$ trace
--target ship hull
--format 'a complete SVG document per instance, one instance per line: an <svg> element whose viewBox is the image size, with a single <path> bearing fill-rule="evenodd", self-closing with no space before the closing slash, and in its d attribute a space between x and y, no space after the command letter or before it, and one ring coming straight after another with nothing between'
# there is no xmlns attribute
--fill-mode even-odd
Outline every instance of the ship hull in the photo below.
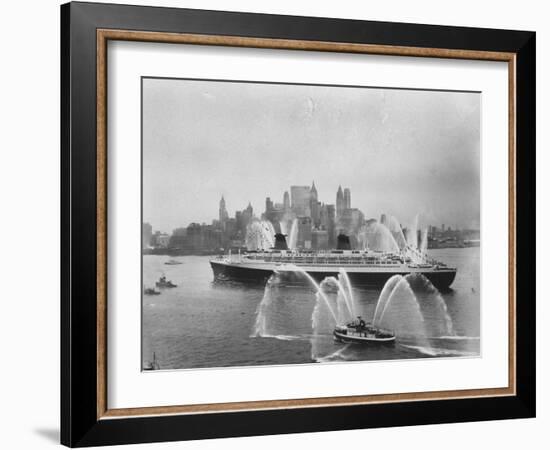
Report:
<svg viewBox="0 0 550 450"><path fill-rule="evenodd" d="M395 275L400 275L405 276L411 273L418 273L423 275L430 280L431 283L440 290L445 290L449 288L455 279L456 274L456 270L423 270L419 269L407 271L399 270L394 271L390 270L377 271L373 270L365 271L359 270L345 270L351 282L355 285L361 285L377 287L383 287L388 279ZM264 267L257 266L253 267L242 264L235 264L219 261L211 260L210 262L214 275L218 279L228 279L242 281L265 282L274 272L273 268L267 265ZM320 269L319 268L311 269L304 267L304 271L317 281L322 281L325 277L332 276L338 276L339 272L339 268L335 267ZM303 280L303 276L299 272L285 271L284 275L297 280Z"/></svg>
<svg viewBox="0 0 550 450"><path fill-rule="evenodd" d="M333 333L334 338L339 341L345 343L351 343L365 345L390 346L395 344L395 336L388 338L374 338L360 337L341 333L335 330Z"/></svg>

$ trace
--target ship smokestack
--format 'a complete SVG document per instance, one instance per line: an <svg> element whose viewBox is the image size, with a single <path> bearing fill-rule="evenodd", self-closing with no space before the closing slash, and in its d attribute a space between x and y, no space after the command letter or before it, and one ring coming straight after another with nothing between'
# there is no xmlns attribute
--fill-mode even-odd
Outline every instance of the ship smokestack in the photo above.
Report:
<svg viewBox="0 0 550 450"><path fill-rule="evenodd" d="M275 243L274 248L277 250L288 250L288 246L286 240L285 235L280 233L276 233L274 237L275 237Z"/></svg>
<svg viewBox="0 0 550 450"><path fill-rule="evenodd" d="M350 240L348 236L344 234L339 234L337 237L337 249L340 250L351 250Z"/></svg>

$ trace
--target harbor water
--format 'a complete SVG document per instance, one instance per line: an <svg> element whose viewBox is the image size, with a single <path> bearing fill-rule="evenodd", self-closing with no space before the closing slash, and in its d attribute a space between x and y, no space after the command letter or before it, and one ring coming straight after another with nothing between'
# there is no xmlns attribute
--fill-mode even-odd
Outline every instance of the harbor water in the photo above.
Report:
<svg viewBox="0 0 550 450"><path fill-rule="evenodd" d="M155 287L155 282L162 276L175 283L178 287L160 289L161 295L144 295L142 301L142 367L149 365L154 356L159 368L165 370L241 366L295 364L347 361L363 361L439 357L477 357L480 351L480 248L430 249L427 255L459 269L450 290L441 293L419 280L396 280L383 296L381 288L352 286L345 300L353 299L352 314L371 321L376 313L385 325L394 328L398 338L394 346L367 346L334 342L331 331L333 324L320 309L318 289L310 283L272 279L268 285L214 280L208 256L184 256L173 258L167 256L147 255L143 257L143 287ZM165 265L172 258L182 264Z"/></svg>

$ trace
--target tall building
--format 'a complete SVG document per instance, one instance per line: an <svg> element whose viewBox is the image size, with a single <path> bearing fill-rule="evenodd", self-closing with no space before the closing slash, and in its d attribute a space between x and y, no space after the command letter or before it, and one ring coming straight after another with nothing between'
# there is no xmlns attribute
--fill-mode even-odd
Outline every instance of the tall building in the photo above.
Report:
<svg viewBox="0 0 550 450"><path fill-rule="evenodd" d="M350 209L345 209L341 217L337 220L337 224L336 226L338 234L342 233L350 237L351 242L353 248L357 248L357 241L356 237L364 223L365 222L363 213L359 209L355 208L348 208Z"/></svg>
<svg viewBox="0 0 550 450"><path fill-rule="evenodd" d="M342 216L339 220L338 225L345 234L352 234L358 232L360 228L364 223L364 215L359 209L355 208L350 208L345 210Z"/></svg>
<svg viewBox="0 0 550 450"><path fill-rule="evenodd" d="M263 218L272 222L274 225L280 221L281 221L285 213L284 206L280 203L276 203L274 204L270 197L266 197L265 209L265 213L263 214Z"/></svg>
<svg viewBox="0 0 550 450"><path fill-rule="evenodd" d="M229 240L234 238L237 232L237 224L235 218L228 218L226 222L225 222L224 243L224 247L229 241Z"/></svg>
<svg viewBox="0 0 550 450"><path fill-rule="evenodd" d="M265 211L266 215L272 211L273 211L274 207L273 203L270 198L271 197L266 197L265 204Z"/></svg>
<svg viewBox="0 0 550 450"><path fill-rule="evenodd" d="M152 225L148 223L143 223L142 226L142 248L147 248L151 246L152 232Z"/></svg>
<svg viewBox="0 0 550 450"><path fill-rule="evenodd" d="M318 227L320 224L320 204L318 200L318 196L316 188L313 181L310 191L310 209L313 226Z"/></svg>
<svg viewBox="0 0 550 450"><path fill-rule="evenodd" d="M344 191L344 208L346 209L350 209L351 207L351 192L349 188L345 188Z"/></svg>
<svg viewBox="0 0 550 450"><path fill-rule="evenodd" d="M253 217L253 209L250 202L249 201L247 208L243 211L242 215L244 226L246 227Z"/></svg>
<svg viewBox="0 0 550 450"><path fill-rule="evenodd" d="M226 222L229 216L226 207L225 198L224 200L223 194L219 203L219 219L221 227L224 228Z"/></svg>
<svg viewBox="0 0 550 450"><path fill-rule="evenodd" d="M382 213L380 219L380 223L387 226L388 225L387 221L387 217L385 213Z"/></svg>
<svg viewBox="0 0 550 450"><path fill-rule="evenodd" d="M309 249L311 248L312 232L312 222L311 217L298 217L298 234L297 243L298 247Z"/></svg>
<svg viewBox="0 0 550 450"><path fill-rule="evenodd" d="M246 232L246 228L253 216L253 210L251 205L249 201L248 207L241 211L236 211L235 216L235 220L236 232L239 238L243 238Z"/></svg>
<svg viewBox="0 0 550 450"><path fill-rule="evenodd" d="M187 241L187 228L181 227L173 230L172 234L169 239L169 247L175 249L181 249L186 247Z"/></svg>
<svg viewBox="0 0 550 450"><path fill-rule="evenodd" d="M343 211L345 208L345 203L343 191L341 186L339 186L336 197L336 216L339 217L342 215Z"/></svg>
<svg viewBox="0 0 550 450"><path fill-rule="evenodd" d="M191 223L187 228L187 244L192 252L197 252L204 247L205 240L204 238L203 227L198 223Z"/></svg>
<svg viewBox="0 0 550 450"><path fill-rule="evenodd" d="M153 235L151 240L151 244L153 247L160 248L167 248L169 244L170 237L167 233L159 232L161 231L156 231Z"/></svg>
<svg viewBox="0 0 550 450"><path fill-rule="evenodd" d="M326 205L327 217L327 223L326 227L328 234L328 242L329 248L336 248L336 214L335 205L331 204Z"/></svg>
<svg viewBox="0 0 550 450"><path fill-rule="evenodd" d="M236 211L235 214L235 219L237 227L238 230L242 229L243 225L242 211Z"/></svg>
<svg viewBox="0 0 550 450"><path fill-rule="evenodd" d="M328 230L313 230L311 233L311 248L319 250L325 250L329 248L328 237Z"/></svg>
<svg viewBox="0 0 550 450"><path fill-rule="evenodd" d="M310 186L291 186L291 208L294 213L298 216L309 217L311 216L310 201Z"/></svg>
<svg viewBox="0 0 550 450"><path fill-rule="evenodd" d="M290 198L288 191L286 191L284 192L283 201L283 208L285 212L286 213L290 212L291 207Z"/></svg>
<svg viewBox="0 0 550 450"><path fill-rule="evenodd" d="M323 229L327 229L328 223L328 212L327 205L323 203L323 204L320 205L320 213L319 211L320 218L320 222L319 226Z"/></svg>

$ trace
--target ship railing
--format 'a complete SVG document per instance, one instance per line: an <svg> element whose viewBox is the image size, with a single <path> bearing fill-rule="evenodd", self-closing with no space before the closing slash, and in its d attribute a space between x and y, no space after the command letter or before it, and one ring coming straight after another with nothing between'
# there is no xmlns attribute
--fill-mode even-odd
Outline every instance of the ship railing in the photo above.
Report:
<svg viewBox="0 0 550 450"><path fill-rule="evenodd" d="M249 260L257 261L261 260L266 262L294 264L298 263L305 264L322 264L340 266L352 265L367 266L393 266L403 264L403 259L391 259L360 257L355 256L343 257L334 255L326 254L322 256L314 256L314 257L299 254L285 255L261 254L263 255L249 254L245 256ZM242 262L242 256L239 254L237 259L234 255L230 255L226 258L231 262Z"/></svg>
<svg viewBox="0 0 550 450"><path fill-rule="evenodd" d="M358 255L349 255L333 254L329 252L320 253L314 256L304 253L295 253L285 254L264 252L266 253L249 253L244 255L245 260L272 262L275 263L289 263L338 265L347 266L351 265L366 266L393 266L405 263L407 258L402 255L396 257L396 254L382 254L374 257L366 254ZM230 262L242 262L243 258L243 254L233 255L230 253L224 257ZM430 258L425 259L435 265L440 263Z"/></svg>
<svg viewBox="0 0 550 450"><path fill-rule="evenodd" d="M253 256L248 258L255 261L261 260L262 261L283 264L310 264L319 265L317 264L336 266L334 267L343 266L381 266L385 267L398 266L403 263L400 261L392 261L388 260L384 261L370 261L363 259L318 258L307 259L309 258L291 257L287 258L283 257L268 257L262 258L257 256Z"/></svg>

